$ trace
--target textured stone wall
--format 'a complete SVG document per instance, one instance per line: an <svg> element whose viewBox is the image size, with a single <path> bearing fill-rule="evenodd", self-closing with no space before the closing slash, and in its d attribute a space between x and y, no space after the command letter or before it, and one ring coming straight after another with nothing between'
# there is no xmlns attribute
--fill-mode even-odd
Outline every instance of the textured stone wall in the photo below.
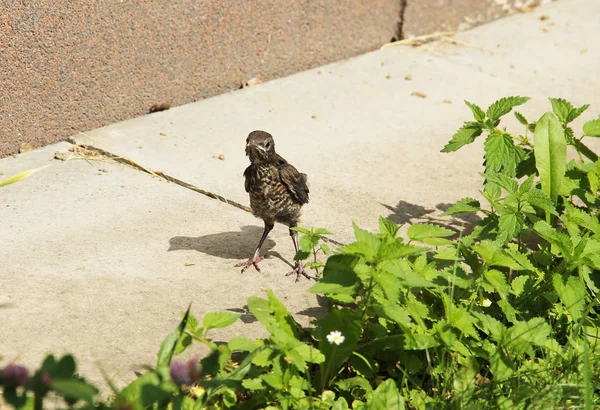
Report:
<svg viewBox="0 0 600 410"><path fill-rule="evenodd" d="M264 81L370 51L395 38L458 27L475 8L477 23L507 13L498 3L503 0L302 0L86 0L0 0L0 157L17 152L24 144L35 147L63 139L79 131L91 129L147 113L156 104L180 105L236 89L243 83L258 77Z"/></svg>

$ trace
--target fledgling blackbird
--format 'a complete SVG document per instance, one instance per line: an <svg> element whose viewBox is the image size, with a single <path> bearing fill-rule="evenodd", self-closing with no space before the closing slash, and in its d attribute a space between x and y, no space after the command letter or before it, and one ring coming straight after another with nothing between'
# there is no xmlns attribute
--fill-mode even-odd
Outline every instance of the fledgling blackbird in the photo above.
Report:
<svg viewBox="0 0 600 410"><path fill-rule="evenodd" d="M254 266L256 270L260 272L258 263L264 259L260 254L261 247L276 222L284 224L290 228L297 227L302 205L309 202L309 193L306 174L299 173L297 169L275 152L275 145L272 135L264 131L257 130L250 133L246 141L245 151L250 160L251 164L244 172L245 182L245 189L249 194L251 208L255 216L264 220L265 227L253 257L235 266L242 267L242 274L249 266ZM297 274L296 282L302 275L309 279L313 278L305 272L304 267L301 261L297 261L293 270L286 275ZM297 232L291 229L290 234L292 238L295 251L299 249Z"/></svg>

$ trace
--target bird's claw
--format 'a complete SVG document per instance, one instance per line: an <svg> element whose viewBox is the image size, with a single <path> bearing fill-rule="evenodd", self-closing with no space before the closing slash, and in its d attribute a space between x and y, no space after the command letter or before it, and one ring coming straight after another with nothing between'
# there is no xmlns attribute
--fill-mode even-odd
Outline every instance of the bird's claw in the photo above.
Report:
<svg viewBox="0 0 600 410"><path fill-rule="evenodd" d="M286 276L289 276L295 274L297 275L296 280L295 282L299 282L300 278L300 276L303 276L308 279L311 280L311 279L316 281L318 279L315 277L310 275L304 270L304 266L302 264L298 263L297 263L293 270L287 273Z"/></svg>
<svg viewBox="0 0 600 410"><path fill-rule="evenodd" d="M259 272L261 272L260 267L259 269L258 263L262 261L265 258L257 255L252 258L248 259L247 261L236 264L235 267L242 267L241 272L242 273L244 273L250 266L254 266L255 269Z"/></svg>

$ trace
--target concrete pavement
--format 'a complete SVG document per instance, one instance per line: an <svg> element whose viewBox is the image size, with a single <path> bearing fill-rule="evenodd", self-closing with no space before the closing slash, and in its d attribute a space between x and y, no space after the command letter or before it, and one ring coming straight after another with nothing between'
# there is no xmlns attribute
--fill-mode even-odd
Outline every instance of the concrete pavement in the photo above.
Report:
<svg viewBox="0 0 600 410"><path fill-rule="evenodd" d="M529 95L533 100L518 110L531 120L550 109L549 96L566 98L575 104L593 104L574 128L600 113L600 87L595 79L600 50L597 18L600 6L596 0L561 0L523 14L500 20L457 36L458 44L440 41L417 47L397 46L177 108L87 132L94 140L78 135L75 140L128 157L138 163L237 202L248 204L241 174L248 163L243 151L245 138L250 130L263 129L273 133L278 152L310 177L311 201L304 211L303 226L326 226L338 241L352 241L351 221L375 230L379 214L399 223L438 221L459 228L463 221L440 218L441 209L464 196L478 196L482 155L482 139L452 155L438 152L471 113L461 102L465 99L483 106L507 95ZM76 158L64 162L51 159L56 151L67 151L71 144L63 143L0 161L0 170L6 176L51 162L55 165L25 181L0 189L0 218L5 226L0 233L2 272L0 279L0 356L35 366L46 352L75 352L85 376L100 383L99 364L121 385L135 377L131 369L142 363L153 363L160 341L177 323L181 311L192 301L194 314L200 317L208 311L243 308L246 298L271 287L303 324L318 310L318 300L304 291L312 284L283 277L294 255L286 227L276 226L265 248L270 257L262 263L263 273L248 270L243 276L232 265L251 255L262 230L262 222L244 211L113 161ZM255 338L265 335L259 325L248 320L214 335L221 339L240 334ZM514 120L505 122L512 131L522 131Z"/></svg>

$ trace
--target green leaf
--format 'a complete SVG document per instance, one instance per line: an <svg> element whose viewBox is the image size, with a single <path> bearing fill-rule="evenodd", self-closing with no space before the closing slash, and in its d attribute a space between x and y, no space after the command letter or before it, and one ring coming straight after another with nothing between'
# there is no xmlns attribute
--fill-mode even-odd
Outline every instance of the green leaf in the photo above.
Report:
<svg viewBox="0 0 600 410"><path fill-rule="evenodd" d="M516 270L522 270L523 267L503 251L498 244L488 240L484 240L478 244L473 246L473 250L479 255L487 266L498 266L507 267Z"/></svg>
<svg viewBox="0 0 600 410"><path fill-rule="evenodd" d="M573 120L577 118L585 111L589 108L589 106L591 105L587 104L582 105L582 106L571 111L568 118L567 119L567 123L569 123L573 121Z"/></svg>
<svg viewBox="0 0 600 410"><path fill-rule="evenodd" d="M526 322L518 322L506 332L504 340L504 345L519 353L524 353L530 350L532 345L544 347L547 343L548 338L552 331L552 327L542 318L538 317L529 320Z"/></svg>
<svg viewBox="0 0 600 410"><path fill-rule="evenodd" d="M331 232L324 228L317 228L314 230L314 234L319 235L331 235Z"/></svg>
<svg viewBox="0 0 600 410"><path fill-rule="evenodd" d="M453 136L452 138L440 152L452 152L456 151L465 145L472 143L482 132L482 128L480 124L476 122L466 122Z"/></svg>
<svg viewBox="0 0 600 410"><path fill-rule="evenodd" d="M509 290L505 274L497 270L493 269L489 269L484 272L484 277L488 283L492 286L494 290L498 292L503 299L507 296Z"/></svg>
<svg viewBox="0 0 600 410"><path fill-rule="evenodd" d="M524 194L523 199L531 205L539 208L549 214L558 215L553 202L544 192L536 188L534 188Z"/></svg>
<svg viewBox="0 0 600 410"><path fill-rule="evenodd" d="M511 293L518 297L522 294L525 288L525 286L529 279L529 276L525 275L521 275L514 278L511 283L511 289L512 287Z"/></svg>
<svg viewBox="0 0 600 410"><path fill-rule="evenodd" d="M142 410L146 409L151 405L160 401L173 394L161 389L161 378L156 372L150 371L137 378L118 393L113 403L113 408L129 408L133 410Z"/></svg>
<svg viewBox="0 0 600 410"><path fill-rule="evenodd" d="M372 386L365 378L356 376L351 378L340 380L333 384L342 391L351 392L356 388L360 388L367 393L372 392Z"/></svg>
<svg viewBox="0 0 600 410"><path fill-rule="evenodd" d="M14 183L18 182L50 166L52 164L37 168L24 171L5 180L0 182L0 187L1 187Z"/></svg>
<svg viewBox="0 0 600 410"><path fill-rule="evenodd" d="M567 146L564 134L564 130L557 117L552 113L546 113L540 119L537 124L534 139L534 153L536 161L536 167L538 171L543 192L555 202L556 204L565 173L566 165L566 154Z"/></svg>
<svg viewBox="0 0 600 410"><path fill-rule="evenodd" d="M402 328L406 330L411 329L412 321L407 311L403 307L391 302L383 306L383 310L387 317L398 324Z"/></svg>
<svg viewBox="0 0 600 410"><path fill-rule="evenodd" d="M501 173L489 171L483 174L488 182L491 182L506 190L509 193L515 193L518 188L518 182L514 179L506 175ZM486 184L486 187L491 185L493 184Z"/></svg>
<svg viewBox="0 0 600 410"><path fill-rule="evenodd" d="M499 226L498 241L504 244L507 243L520 233L524 226L524 219L523 215L519 212L502 213L498 220Z"/></svg>
<svg viewBox="0 0 600 410"><path fill-rule="evenodd" d="M443 215L452 215L468 213L476 212L480 210L481 206L479 201L475 199L467 197L468 198L463 198L458 201L445 211Z"/></svg>
<svg viewBox="0 0 600 410"><path fill-rule="evenodd" d="M187 309L180 323L177 328L166 337L161 344L158 354L158 358L156 367L159 368L169 365L174 355L180 340L184 334L184 332L187 326L187 322L189 315L191 307L191 303Z"/></svg>
<svg viewBox="0 0 600 410"><path fill-rule="evenodd" d="M496 122L499 118L508 113L516 106L522 105L529 100L529 97L513 96L502 98L491 105L487 111L487 116L491 122Z"/></svg>
<svg viewBox="0 0 600 410"><path fill-rule="evenodd" d="M319 341L318 345L319 349L325 356L326 360L322 368L324 371L317 376L321 379L320 385L327 385L330 379L336 375L340 366L348 360L350 356L355 350L362 331L359 312L354 312L347 308L331 310L325 318L317 320L317 326L314 331L316 337ZM339 345L328 341L327 335L335 331L339 331L345 339Z"/></svg>
<svg viewBox="0 0 600 410"><path fill-rule="evenodd" d="M312 252L313 248L317 246L319 241L319 236L305 235L300 238L299 243L299 247L301 251L308 252Z"/></svg>
<svg viewBox="0 0 600 410"><path fill-rule="evenodd" d="M570 255L572 248L572 243L570 237L558 231L545 221L539 221L534 224L533 228L536 233L541 237L550 243L556 246L561 250L564 255Z"/></svg>
<svg viewBox="0 0 600 410"><path fill-rule="evenodd" d="M51 384L52 389L64 397L79 400L83 400L89 403L93 403L93 397L98 391L96 388L80 380L66 379L54 379Z"/></svg>
<svg viewBox="0 0 600 410"><path fill-rule="evenodd" d="M507 357L500 349L494 346L489 353L490 355L489 359L490 367L490 371L492 372L495 381L500 382L510 378L514 372L514 364L512 360Z"/></svg>
<svg viewBox="0 0 600 410"><path fill-rule="evenodd" d="M579 277L559 274L553 274L552 279L553 285L560 299L575 322L579 321L582 317L585 308L587 291L584 282Z"/></svg>
<svg viewBox="0 0 600 410"><path fill-rule="evenodd" d="M335 402L331 408L331 410L347 410L349 409L348 404L345 398L343 397L339 397Z"/></svg>
<svg viewBox="0 0 600 410"><path fill-rule="evenodd" d="M447 240L441 241L438 239L454 235L456 233L449 229L441 227L437 225L429 224L413 224L408 230L407 234L410 240L426 243L433 245L441 245L446 244L452 242Z"/></svg>
<svg viewBox="0 0 600 410"><path fill-rule="evenodd" d="M526 126L528 125L528 121L526 119L520 112L516 111L515 110L514 114L516 118L521 124Z"/></svg>
<svg viewBox="0 0 600 410"><path fill-rule="evenodd" d="M56 365L50 375L56 378L65 378L63 379L71 378L75 373L76 369L76 365L74 357L68 354L62 357L56 364Z"/></svg>
<svg viewBox="0 0 600 410"><path fill-rule="evenodd" d="M599 118L585 122L583 126L583 135L586 136L596 137L600 137L600 116Z"/></svg>
<svg viewBox="0 0 600 410"><path fill-rule="evenodd" d="M399 281L397 277L391 272L383 270L378 269L373 271L373 278L375 282L382 290L388 299L394 301L398 299L399 295Z"/></svg>
<svg viewBox="0 0 600 410"><path fill-rule="evenodd" d="M354 267L357 263L359 259L355 256L349 255L333 255L327 259L322 278L313 286L308 291L312 293L323 294L338 301L348 303L354 301L359 283L358 277L354 271Z"/></svg>
<svg viewBox="0 0 600 410"><path fill-rule="evenodd" d="M471 313L477 318L479 322L478 325L485 333L491 336L493 340L498 341L502 340L506 331L506 327L501 322L494 318L486 314L478 312Z"/></svg>
<svg viewBox="0 0 600 410"><path fill-rule="evenodd" d="M341 247L339 250L343 253L363 256L369 261L373 261L376 254L377 254L381 241L378 235L369 232L360 228L353 222L354 231L357 242Z"/></svg>
<svg viewBox="0 0 600 410"><path fill-rule="evenodd" d="M386 218L380 217L379 219L379 223L380 233L383 234L387 235L393 238L395 238L398 232L399 228L399 226L395 223Z"/></svg>
<svg viewBox="0 0 600 410"><path fill-rule="evenodd" d="M223 328L229 326L234 323L240 318L241 314L232 312L210 312L205 315L203 321L203 326L206 332L210 329Z"/></svg>
<svg viewBox="0 0 600 410"><path fill-rule="evenodd" d="M253 340L249 338L241 336L232 338L228 343L228 346L231 351L253 351L256 346Z"/></svg>
<svg viewBox="0 0 600 410"><path fill-rule="evenodd" d="M493 172L501 172L509 176L515 176L517 164L519 163L523 156L522 149L515 146L512 137L506 133L499 133L495 132L490 134L484 143L486 165L486 173Z"/></svg>
<svg viewBox="0 0 600 410"><path fill-rule="evenodd" d="M264 389L264 385L261 379L260 378L257 378L253 379L244 379L242 382L243 387L249 390L260 390Z"/></svg>
<svg viewBox="0 0 600 410"><path fill-rule="evenodd" d="M563 99L559 98L549 98L554 113L558 118L561 124L565 125L569 122L568 120L572 111L576 110L571 103Z"/></svg>
<svg viewBox="0 0 600 410"><path fill-rule="evenodd" d="M401 410L405 409L405 404L403 399L397 388L394 378L388 378L387 380L380 384L374 392L371 398L367 403L370 410L387 410L392 409Z"/></svg>
<svg viewBox="0 0 600 410"><path fill-rule="evenodd" d="M453 307L451 310L450 319L449 317L450 324L464 334L472 337L477 340L481 339L477 331L473 325L476 319L464 308Z"/></svg>
<svg viewBox="0 0 600 410"><path fill-rule="evenodd" d="M484 122L485 118L485 112L478 106L466 100L465 99L465 104L470 108L473 114L476 121L480 123Z"/></svg>

